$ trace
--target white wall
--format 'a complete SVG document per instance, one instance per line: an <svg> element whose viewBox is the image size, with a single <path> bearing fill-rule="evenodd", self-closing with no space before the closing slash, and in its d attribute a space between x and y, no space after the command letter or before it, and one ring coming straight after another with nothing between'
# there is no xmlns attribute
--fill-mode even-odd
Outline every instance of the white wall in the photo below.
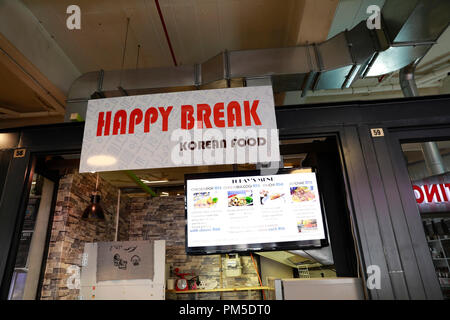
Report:
<svg viewBox="0 0 450 320"><path fill-rule="evenodd" d="M261 274L261 280L264 285L268 285L267 280L268 277L274 277L272 278L282 279L293 278L293 269L288 266L270 259L260 256Z"/></svg>

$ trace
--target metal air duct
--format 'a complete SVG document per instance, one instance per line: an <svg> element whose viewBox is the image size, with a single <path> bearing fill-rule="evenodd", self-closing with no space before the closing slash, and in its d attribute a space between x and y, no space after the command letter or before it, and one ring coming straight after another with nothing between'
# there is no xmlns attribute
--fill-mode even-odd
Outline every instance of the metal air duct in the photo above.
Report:
<svg viewBox="0 0 450 320"><path fill-rule="evenodd" d="M301 90L303 95L309 90L336 89L347 89L356 79L372 76L377 76L398 70L423 57L447 27L450 20L450 1L440 0L386 0L381 13L383 27L379 30L369 30L364 20L352 29L343 32L326 41L316 44L283 48L233 51L225 51L200 64L162 68L123 70L119 89L120 70L112 71L96 71L87 73L75 80L69 92L66 109L66 122L70 119L70 113L78 113L84 117L88 100L92 98L120 96L126 94L130 95L150 93L169 88L173 91L199 88L217 81L241 78L271 77L274 93Z"/></svg>

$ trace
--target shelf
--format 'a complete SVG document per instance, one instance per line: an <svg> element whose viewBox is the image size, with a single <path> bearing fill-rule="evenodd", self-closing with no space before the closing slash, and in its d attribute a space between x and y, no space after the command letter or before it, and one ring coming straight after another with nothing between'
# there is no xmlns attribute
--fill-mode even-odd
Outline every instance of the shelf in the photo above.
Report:
<svg viewBox="0 0 450 320"><path fill-rule="evenodd" d="M257 286L258 287L244 287L228 288L208 289L187 290L186 291L166 290L167 292L172 293L180 294L187 293L196 293L217 292L228 292L239 291L260 290L274 290L274 288Z"/></svg>

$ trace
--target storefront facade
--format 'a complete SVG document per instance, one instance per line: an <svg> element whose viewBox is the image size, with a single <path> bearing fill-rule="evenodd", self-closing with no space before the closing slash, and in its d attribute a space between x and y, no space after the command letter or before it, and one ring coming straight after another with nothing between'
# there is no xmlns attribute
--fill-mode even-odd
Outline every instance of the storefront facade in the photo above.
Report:
<svg viewBox="0 0 450 320"><path fill-rule="evenodd" d="M447 109L450 102L449 96L437 96L420 98L383 101L317 105L304 105L275 108L280 140L327 138L336 140L343 185L341 201L345 202L349 215L349 224L355 243L358 266L356 272L366 282L371 280L373 265L380 269L379 286L366 288L367 299L442 299L443 295L424 230L401 144L450 140L450 115ZM0 205L0 256L1 298L6 300L9 291L24 218L27 197L31 187L30 173L36 165L35 160L37 156L80 152L82 144L84 123L65 123L56 125L22 128L10 131L2 130L1 163L0 174L2 195ZM57 183L60 177L50 177ZM344 248L346 243L339 244Z"/></svg>

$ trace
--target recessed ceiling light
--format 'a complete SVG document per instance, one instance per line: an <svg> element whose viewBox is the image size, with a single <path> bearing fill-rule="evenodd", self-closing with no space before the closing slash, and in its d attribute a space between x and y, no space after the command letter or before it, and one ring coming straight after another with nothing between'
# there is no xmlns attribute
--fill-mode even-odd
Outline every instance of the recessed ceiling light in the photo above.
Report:
<svg viewBox="0 0 450 320"><path fill-rule="evenodd" d="M118 160L114 157L107 155L95 155L97 156L93 156L87 159L87 163L92 166L110 166L116 163L117 161Z"/></svg>
<svg viewBox="0 0 450 320"><path fill-rule="evenodd" d="M143 183L148 184L163 183L165 183L169 181L167 180L156 180L150 181L152 180L144 180L146 179L142 180Z"/></svg>

